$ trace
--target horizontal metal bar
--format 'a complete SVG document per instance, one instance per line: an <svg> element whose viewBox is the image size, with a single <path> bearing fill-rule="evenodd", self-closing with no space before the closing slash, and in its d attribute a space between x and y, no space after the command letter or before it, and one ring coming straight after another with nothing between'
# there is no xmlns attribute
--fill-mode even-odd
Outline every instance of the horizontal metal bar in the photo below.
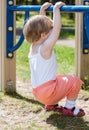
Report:
<svg viewBox="0 0 89 130"><path fill-rule="evenodd" d="M81 5L72 6L74 5L70 6L62 6L60 9L61 11L66 12L89 12L89 6ZM23 5L21 6L9 6L8 9L14 11L39 11L41 7L41 5ZM53 6L51 6L46 10L49 11L53 11Z"/></svg>

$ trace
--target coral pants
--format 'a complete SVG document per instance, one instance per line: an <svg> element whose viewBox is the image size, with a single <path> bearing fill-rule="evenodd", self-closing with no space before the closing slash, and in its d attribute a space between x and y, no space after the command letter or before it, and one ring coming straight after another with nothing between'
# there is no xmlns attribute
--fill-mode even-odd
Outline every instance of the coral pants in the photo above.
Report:
<svg viewBox="0 0 89 130"><path fill-rule="evenodd" d="M77 77L73 75L58 75L56 78L56 80L52 80L45 83L41 85L36 88L33 88L33 93L36 99L43 104L48 105L52 105L57 103L62 99L66 97L68 98L66 99L70 99L68 100L75 98L78 94L81 88L83 82Z"/></svg>

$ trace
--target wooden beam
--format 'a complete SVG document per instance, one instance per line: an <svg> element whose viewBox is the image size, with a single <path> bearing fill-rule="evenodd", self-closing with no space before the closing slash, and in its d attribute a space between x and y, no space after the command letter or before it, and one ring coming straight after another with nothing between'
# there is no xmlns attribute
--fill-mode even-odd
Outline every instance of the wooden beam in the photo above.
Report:
<svg viewBox="0 0 89 130"><path fill-rule="evenodd" d="M6 56L6 0L0 0L0 89L1 91L10 92L15 92L16 90L16 66L15 59L16 59L15 57L11 59L7 59ZM14 43L15 45L15 40Z"/></svg>
<svg viewBox="0 0 89 130"><path fill-rule="evenodd" d="M2 84L2 63L3 65L2 61L3 63L2 58L2 0L0 2L0 90L4 89L1 87L3 87Z"/></svg>
<svg viewBox="0 0 89 130"><path fill-rule="evenodd" d="M89 82L89 54L83 54L82 51L83 35L83 14L81 13L76 13L76 30L75 28L76 32L75 30L76 40L76 47L74 48L76 48L75 52L76 58L76 75L82 79L84 81ZM81 0L77 1L79 0L76 0L76 5L83 5L83 1Z"/></svg>

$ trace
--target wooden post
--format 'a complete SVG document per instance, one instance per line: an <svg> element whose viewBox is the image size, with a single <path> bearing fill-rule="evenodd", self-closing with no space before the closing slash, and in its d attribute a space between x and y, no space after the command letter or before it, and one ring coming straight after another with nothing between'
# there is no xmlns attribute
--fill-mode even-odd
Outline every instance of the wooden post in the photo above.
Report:
<svg viewBox="0 0 89 130"><path fill-rule="evenodd" d="M11 59L7 59L6 56L6 0L0 0L0 91L11 92L11 93L16 91L16 70L15 57ZM15 41L14 42L15 44Z"/></svg>
<svg viewBox="0 0 89 130"><path fill-rule="evenodd" d="M1 45L2 41L2 0L0 2L0 90L4 89L2 87L2 61L3 63L2 56L2 43Z"/></svg>
<svg viewBox="0 0 89 130"><path fill-rule="evenodd" d="M89 54L83 54L82 51L83 35L83 13L76 13L76 27L75 25L76 29L76 32L75 30L76 34L75 33L76 37L76 42L75 40L76 44L76 48L75 46L76 49L75 51L76 59L76 75L82 79L84 81L85 81L89 82ZM83 5L83 0L76 0L76 5Z"/></svg>

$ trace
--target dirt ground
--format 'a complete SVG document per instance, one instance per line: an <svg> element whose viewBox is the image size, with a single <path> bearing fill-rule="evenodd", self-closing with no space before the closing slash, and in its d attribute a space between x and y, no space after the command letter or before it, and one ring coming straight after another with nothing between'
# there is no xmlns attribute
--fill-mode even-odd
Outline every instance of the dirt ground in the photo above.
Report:
<svg viewBox="0 0 89 130"><path fill-rule="evenodd" d="M48 124L47 121L48 115L46 115L45 111L43 107L44 106L39 105L38 107L39 108L34 108L37 103L37 102L34 98L31 91L31 84L28 82L27 81L25 82L18 80L17 81L17 93L19 93L20 94L14 97L12 97L2 94L1 93L0 102L0 130L50 130L50 129L52 130L89 130L89 126L86 127L86 128L77 129L73 126L71 126L71 129L68 125L68 129L67 128L63 129L61 127L61 129L54 126L48 121ZM83 118L84 121L83 122L87 123L89 125L89 93L87 96L86 92L85 92L81 90L81 91L78 98L77 103L76 101L77 106L85 110L86 115ZM65 103L65 99L58 104L60 105L64 105ZM26 102L25 102L21 99L25 99ZM35 110L37 109L37 111Z"/></svg>

